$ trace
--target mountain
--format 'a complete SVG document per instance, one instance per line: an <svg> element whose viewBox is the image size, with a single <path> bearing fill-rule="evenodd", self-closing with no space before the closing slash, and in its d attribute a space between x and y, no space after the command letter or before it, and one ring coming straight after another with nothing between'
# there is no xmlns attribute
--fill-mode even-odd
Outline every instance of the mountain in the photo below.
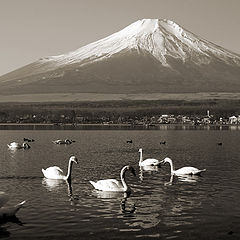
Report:
<svg viewBox="0 0 240 240"><path fill-rule="evenodd" d="M53 94L61 93L134 94L169 93L225 92L240 92L240 55L232 52L203 39L180 26L172 21L164 19L144 19L135 22L120 31L98 41L89 44L74 51L57 56L46 57L0 77L0 94Z"/></svg>

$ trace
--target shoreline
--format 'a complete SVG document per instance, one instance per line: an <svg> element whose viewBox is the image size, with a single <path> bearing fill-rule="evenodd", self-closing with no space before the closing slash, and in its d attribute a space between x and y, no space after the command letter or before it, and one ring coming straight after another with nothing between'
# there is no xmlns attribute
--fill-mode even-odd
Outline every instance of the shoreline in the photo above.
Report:
<svg viewBox="0 0 240 240"><path fill-rule="evenodd" d="M64 93L52 93L38 94L40 93L32 94L0 94L0 103L54 103L89 102L114 101L148 101L171 100L184 100L188 101L211 100L240 100L240 92L204 92L170 93L158 93L128 93L124 94L118 93L112 94L114 93L78 93L66 92Z"/></svg>
<svg viewBox="0 0 240 240"><path fill-rule="evenodd" d="M96 124L92 123L84 124L64 124L42 123L0 123L0 130L74 130L130 130L240 130L240 125L226 124L205 124L207 125L202 124L198 125L188 124L165 124L143 125L121 124Z"/></svg>

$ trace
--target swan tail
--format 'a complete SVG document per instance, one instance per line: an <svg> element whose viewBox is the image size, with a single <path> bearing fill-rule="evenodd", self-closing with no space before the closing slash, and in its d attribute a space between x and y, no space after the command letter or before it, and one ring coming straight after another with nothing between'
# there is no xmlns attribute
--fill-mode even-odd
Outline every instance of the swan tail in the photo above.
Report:
<svg viewBox="0 0 240 240"><path fill-rule="evenodd" d="M15 215L19 210L24 205L26 201L22 201L22 202L14 206L10 207L2 207L0 210L0 217L7 218L14 217Z"/></svg>
<svg viewBox="0 0 240 240"><path fill-rule="evenodd" d="M18 211L26 202L26 200L22 201L21 203L19 203L16 205L15 206L17 209Z"/></svg>
<svg viewBox="0 0 240 240"><path fill-rule="evenodd" d="M94 186L92 187L96 188L96 183L92 181L88 181Z"/></svg>
<svg viewBox="0 0 240 240"><path fill-rule="evenodd" d="M42 174L43 172L44 177L46 177L46 170L44 169L42 169Z"/></svg>
<svg viewBox="0 0 240 240"><path fill-rule="evenodd" d="M21 207L22 209L22 206L27 202L25 200L20 203L16 205L15 204L15 209L13 211L13 215L14 215L18 212Z"/></svg>

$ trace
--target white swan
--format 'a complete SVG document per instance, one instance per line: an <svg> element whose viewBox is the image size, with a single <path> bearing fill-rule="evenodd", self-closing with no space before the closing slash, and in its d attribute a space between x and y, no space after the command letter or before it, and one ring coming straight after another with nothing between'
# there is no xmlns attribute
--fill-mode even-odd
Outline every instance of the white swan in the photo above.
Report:
<svg viewBox="0 0 240 240"><path fill-rule="evenodd" d="M49 179L58 179L67 180L71 178L72 166L73 162L77 164L78 164L78 161L76 157L75 156L71 156L69 160L67 176L63 175L63 173L62 169L57 166L49 167L46 170L42 169L42 172L45 177Z"/></svg>
<svg viewBox="0 0 240 240"><path fill-rule="evenodd" d="M141 147L139 150L140 155L139 166L159 166L161 163L162 162L156 159L150 158L143 160L143 155L142 153L143 151Z"/></svg>
<svg viewBox="0 0 240 240"><path fill-rule="evenodd" d="M120 173L121 182L115 179L110 179L100 180L96 182L90 181L90 182L94 187L96 190L114 192L131 192L131 191L130 187L126 184L125 179L125 172L128 170L130 170L133 175L136 176L136 175L135 171L133 167L128 165L123 167Z"/></svg>
<svg viewBox="0 0 240 240"><path fill-rule="evenodd" d="M177 170L174 170L173 163L171 159L167 157L162 161L160 162L164 164L169 162L171 170L171 175L200 175L202 171L203 172L207 170L205 169L200 170L194 167L183 167Z"/></svg>
<svg viewBox="0 0 240 240"><path fill-rule="evenodd" d="M58 140L54 140L53 143L58 144L70 144L74 141L72 141L68 139L63 140L59 139Z"/></svg>
<svg viewBox="0 0 240 240"><path fill-rule="evenodd" d="M16 205L12 206L8 206L4 207L4 204L9 200L9 196L4 192L0 192L0 219L3 218L7 218L15 216L15 215L19 209L23 206L26 201L24 201Z"/></svg>
<svg viewBox="0 0 240 240"><path fill-rule="evenodd" d="M22 145L16 142L11 142L13 143L8 144L8 148L12 150L19 149L28 149L31 147L27 144L29 143L24 142Z"/></svg>

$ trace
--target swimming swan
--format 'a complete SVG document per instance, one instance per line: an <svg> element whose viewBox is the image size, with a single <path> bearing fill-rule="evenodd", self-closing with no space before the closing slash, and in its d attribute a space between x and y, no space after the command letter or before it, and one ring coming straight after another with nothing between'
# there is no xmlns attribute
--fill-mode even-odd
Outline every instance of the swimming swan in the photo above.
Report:
<svg viewBox="0 0 240 240"><path fill-rule="evenodd" d="M23 206L26 201L24 201L14 206L9 206L3 207L6 202L8 202L9 198L9 196L4 192L0 192L0 219L3 218L9 218L15 216L15 215L19 209Z"/></svg>
<svg viewBox="0 0 240 240"><path fill-rule="evenodd" d="M12 150L19 149L28 149L31 147L27 144L29 143L24 142L22 145L16 142L11 142L13 143L8 144L8 148Z"/></svg>
<svg viewBox="0 0 240 240"><path fill-rule="evenodd" d="M59 139L58 140L54 140L53 143L58 144L71 144L73 141L74 143L74 141L67 139L63 140Z"/></svg>
<svg viewBox="0 0 240 240"><path fill-rule="evenodd" d="M90 182L94 187L97 190L115 192L131 192L131 190L129 186L128 187L125 181L125 172L128 170L130 170L133 175L136 176L136 175L135 171L133 167L128 165L123 167L120 174L121 182L115 179L110 179L100 180L96 182L90 181Z"/></svg>
<svg viewBox="0 0 240 240"><path fill-rule="evenodd" d="M200 170L194 167L183 167L177 170L174 170L173 163L171 159L167 157L162 161L160 162L164 164L168 162L170 164L171 170L171 175L178 175L176 176L181 175L200 175L202 171L203 172L207 170L205 169Z"/></svg>
<svg viewBox="0 0 240 240"><path fill-rule="evenodd" d="M143 160L142 148L140 148L139 151L140 155L139 166L159 166L161 163L162 162L156 159L150 158Z"/></svg>
<svg viewBox="0 0 240 240"><path fill-rule="evenodd" d="M77 164L78 164L78 160L75 156L71 156L69 160L67 176L63 175L63 173L62 169L57 166L49 167L46 170L42 169L42 172L45 177L49 179L58 179L67 180L71 178L72 166L73 162Z"/></svg>

